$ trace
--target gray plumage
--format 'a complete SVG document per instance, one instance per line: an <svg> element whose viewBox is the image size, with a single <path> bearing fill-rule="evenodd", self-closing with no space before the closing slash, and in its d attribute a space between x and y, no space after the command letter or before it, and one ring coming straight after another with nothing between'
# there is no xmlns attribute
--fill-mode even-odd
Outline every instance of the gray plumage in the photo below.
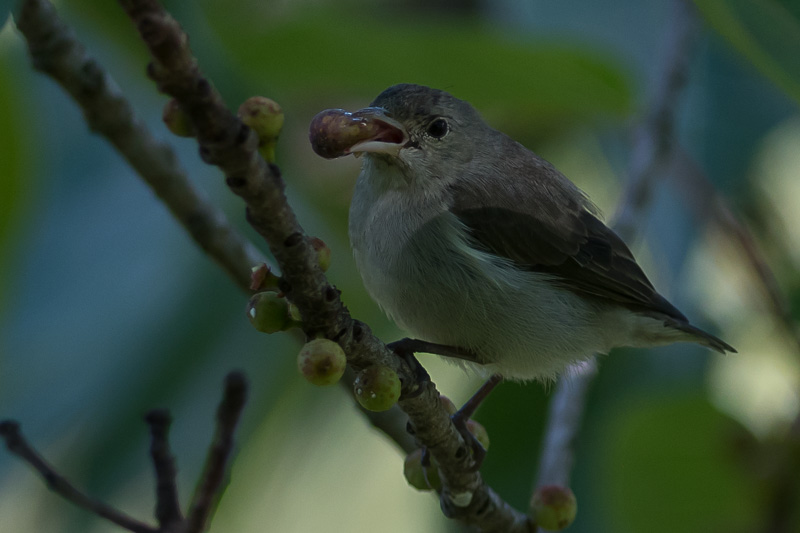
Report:
<svg viewBox="0 0 800 533"><path fill-rule="evenodd" d="M405 84L388 88L366 109L353 114L374 126L368 137L356 139L347 151L364 154L362 170L356 185L350 211L349 231L356 262L368 292L398 324L416 338L469 350L482 370L518 380L551 379L569 364L620 346L651 346L683 341L700 343L720 352L736 351L721 340L689 324L683 314L657 293L622 240L598 218L598 212L585 195L553 166L507 136L489 127L469 104L437 89Z"/></svg>

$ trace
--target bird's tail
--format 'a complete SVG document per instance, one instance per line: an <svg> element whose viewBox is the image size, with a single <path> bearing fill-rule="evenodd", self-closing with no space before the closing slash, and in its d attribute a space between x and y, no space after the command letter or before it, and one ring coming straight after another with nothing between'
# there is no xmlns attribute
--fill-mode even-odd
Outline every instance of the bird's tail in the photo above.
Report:
<svg viewBox="0 0 800 533"><path fill-rule="evenodd" d="M706 332L686 322L674 320L668 321L665 325L669 326L686 333L690 335L693 341L708 347L722 354L729 353L738 353L737 350L717 337Z"/></svg>

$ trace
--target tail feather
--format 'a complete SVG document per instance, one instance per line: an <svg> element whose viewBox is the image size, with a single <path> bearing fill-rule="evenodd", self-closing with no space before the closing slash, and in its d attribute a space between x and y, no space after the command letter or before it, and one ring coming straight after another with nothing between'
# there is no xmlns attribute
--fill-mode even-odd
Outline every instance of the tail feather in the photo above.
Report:
<svg viewBox="0 0 800 533"><path fill-rule="evenodd" d="M723 354L728 353L738 353L737 350L717 337L698 328L688 323L675 320L666 320L665 325L687 333L694 337L693 341L701 344Z"/></svg>

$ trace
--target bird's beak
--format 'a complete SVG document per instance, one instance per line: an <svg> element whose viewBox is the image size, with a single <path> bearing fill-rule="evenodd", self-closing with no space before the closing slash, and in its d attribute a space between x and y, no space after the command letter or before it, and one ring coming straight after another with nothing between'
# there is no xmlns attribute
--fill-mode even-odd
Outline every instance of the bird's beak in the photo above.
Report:
<svg viewBox="0 0 800 533"><path fill-rule="evenodd" d="M317 114L310 124L309 137L313 149L318 155L330 159L350 154L359 155L366 152L389 154L396 157L409 138L404 127L397 121L389 117L383 108L369 107L352 113L339 109L328 109Z"/></svg>
<svg viewBox="0 0 800 533"><path fill-rule="evenodd" d="M408 139L408 135L402 124L388 116L383 108L377 107L368 107L352 113L354 118L365 122L364 135L360 138L353 139L357 141L346 151L349 153L358 154L366 152L388 154L396 157L401 149L406 143Z"/></svg>

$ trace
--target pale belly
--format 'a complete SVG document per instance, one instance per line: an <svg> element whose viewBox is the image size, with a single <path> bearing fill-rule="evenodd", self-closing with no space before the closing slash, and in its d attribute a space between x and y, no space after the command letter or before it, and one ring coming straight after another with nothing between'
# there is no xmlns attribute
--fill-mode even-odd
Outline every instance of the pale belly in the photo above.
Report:
<svg viewBox="0 0 800 533"><path fill-rule="evenodd" d="M354 243L354 255L365 285L371 296L397 324L415 338L470 350L478 355L485 367L484 373L500 373L509 379L551 379L570 363L584 359L599 351L605 351L610 347L601 324L601 313L570 292L554 287L545 275L519 270L493 256L472 250L463 241L460 246L449 232L456 230L445 223L426 226L404 241L395 249L372 253Z"/></svg>

